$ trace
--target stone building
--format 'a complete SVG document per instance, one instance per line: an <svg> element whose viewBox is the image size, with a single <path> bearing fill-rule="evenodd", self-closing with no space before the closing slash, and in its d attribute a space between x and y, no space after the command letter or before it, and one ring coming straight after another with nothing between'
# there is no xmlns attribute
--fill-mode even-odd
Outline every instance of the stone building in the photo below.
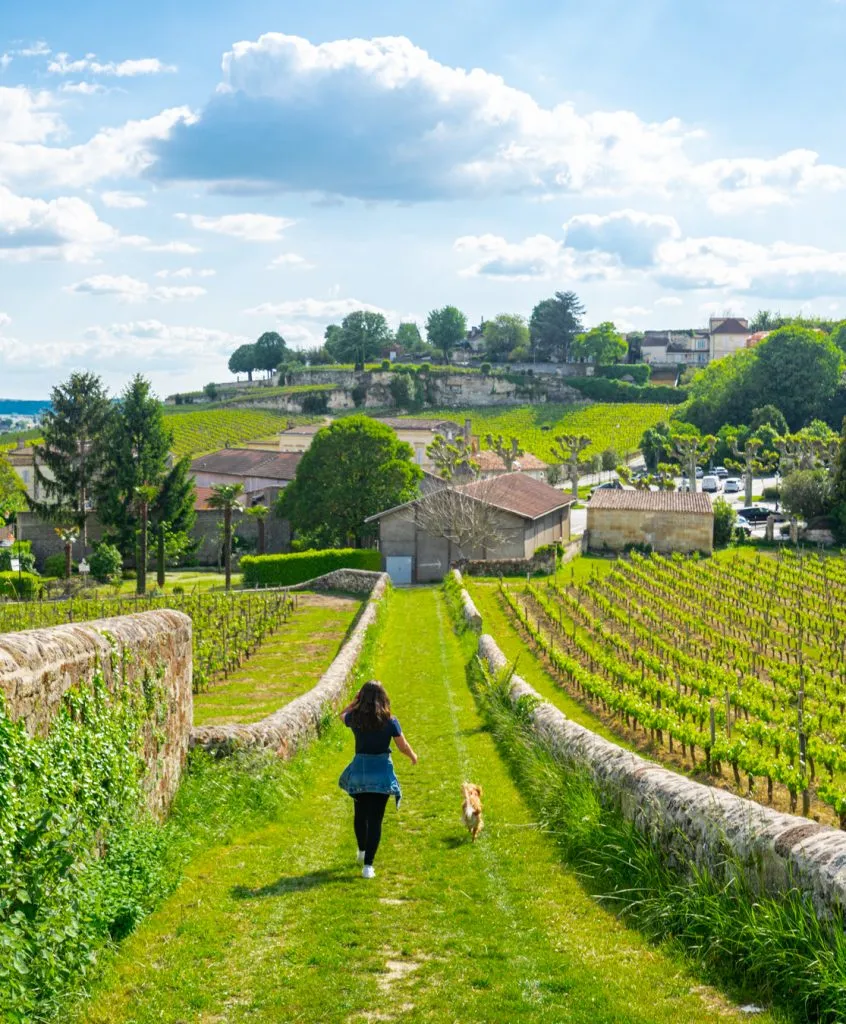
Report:
<svg viewBox="0 0 846 1024"><path fill-rule="evenodd" d="M293 480L302 452L265 451L245 448L226 448L208 455L200 456L192 461L191 468L197 489L211 488L217 485L231 485L241 483L244 487L244 503L251 506L260 503L272 506L279 492Z"/></svg>
<svg viewBox="0 0 846 1024"><path fill-rule="evenodd" d="M596 491L587 506L587 521L588 549L596 551L621 551L631 545L648 545L659 553L685 553L702 552L711 554L713 547L713 509L710 498L701 492L676 492L608 489Z"/></svg>
<svg viewBox="0 0 846 1024"><path fill-rule="evenodd" d="M464 559L499 561L531 558L539 547L570 539L570 505L575 501L572 497L524 474L515 472L456 486L442 486L414 501L384 511L366 520L379 523L379 542L384 568L396 583L426 582L442 579L452 563Z"/></svg>

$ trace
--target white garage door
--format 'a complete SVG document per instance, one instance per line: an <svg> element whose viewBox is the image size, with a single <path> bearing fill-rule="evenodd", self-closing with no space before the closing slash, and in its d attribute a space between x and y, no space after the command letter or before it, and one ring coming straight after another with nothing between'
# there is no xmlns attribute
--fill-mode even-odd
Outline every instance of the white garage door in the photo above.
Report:
<svg viewBox="0 0 846 1024"><path fill-rule="evenodd" d="M410 584L412 581L412 556L386 556L386 570L394 584Z"/></svg>

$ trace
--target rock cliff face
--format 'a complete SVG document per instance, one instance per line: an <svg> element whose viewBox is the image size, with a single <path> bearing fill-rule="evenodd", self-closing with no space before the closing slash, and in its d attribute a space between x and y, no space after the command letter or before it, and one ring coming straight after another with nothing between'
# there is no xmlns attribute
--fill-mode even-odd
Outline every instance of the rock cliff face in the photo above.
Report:
<svg viewBox="0 0 846 1024"><path fill-rule="evenodd" d="M318 734L322 720L344 694L349 678L361 652L367 632L376 619L379 604L385 593L389 579L386 574L351 570L340 570L292 589L319 589L321 581L325 588L351 590L367 587L370 597L350 635L327 671L313 688L261 721L247 725L236 724L194 728L190 744L225 755L238 748L250 747L270 750L287 759Z"/></svg>
<svg viewBox="0 0 846 1024"><path fill-rule="evenodd" d="M144 735L144 755L147 766L145 785L148 807L158 817L164 816L177 789L185 761L192 722L192 625L189 617L177 612L161 610L95 621L0 635L0 687L7 710L14 721L22 721L31 734L46 735L67 691L101 671L109 689L116 693L123 686L144 694L150 709Z"/></svg>

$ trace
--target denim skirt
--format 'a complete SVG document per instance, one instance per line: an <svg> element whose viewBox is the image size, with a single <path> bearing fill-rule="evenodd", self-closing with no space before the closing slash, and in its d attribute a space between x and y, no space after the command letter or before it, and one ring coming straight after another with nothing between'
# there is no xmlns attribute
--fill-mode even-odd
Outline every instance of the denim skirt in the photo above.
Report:
<svg viewBox="0 0 846 1024"><path fill-rule="evenodd" d="M380 793L394 796L398 807L401 799L401 788L395 773L390 753L378 754L360 754L355 755L354 759L344 770L339 780L339 786L352 797L361 793Z"/></svg>

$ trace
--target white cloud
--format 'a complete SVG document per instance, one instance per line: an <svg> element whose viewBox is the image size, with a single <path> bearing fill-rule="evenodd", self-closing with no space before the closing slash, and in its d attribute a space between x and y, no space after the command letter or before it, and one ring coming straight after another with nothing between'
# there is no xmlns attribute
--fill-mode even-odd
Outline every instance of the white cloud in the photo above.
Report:
<svg viewBox="0 0 846 1024"><path fill-rule="evenodd" d="M267 303L245 310L248 314L286 318L329 322L341 319L353 311L362 310L383 313L387 318L393 315L384 308L351 298L345 299L335 298L324 300L306 298L304 299L275 303Z"/></svg>
<svg viewBox="0 0 846 1024"><path fill-rule="evenodd" d="M505 280L522 281L536 279L571 278L584 281L604 279L616 274L615 260L609 254L589 253L584 255L566 247L562 242L545 235L536 235L514 244L499 235L487 234L479 236L463 236L455 240L454 248L457 252L468 253L474 262L461 271L462 276L488 276Z"/></svg>
<svg viewBox="0 0 846 1024"><path fill-rule="evenodd" d="M683 305L683 299L673 296L666 296L656 299L655 306L660 307L674 307Z"/></svg>
<svg viewBox="0 0 846 1024"><path fill-rule="evenodd" d="M53 61L48 64L48 72L58 74L69 74L86 73L120 77L131 77L177 71L175 66L165 64L156 58L148 58L102 63L94 59L95 55L89 54L84 58L70 61L68 53L58 53Z"/></svg>
<svg viewBox="0 0 846 1024"><path fill-rule="evenodd" d="M54 258L73 261L89 259L96 248L116 241L118 236L114 228L100 220L95 211L88 203L77 197L61 197L51 200L19 196L0 185L0 257L19 261L24 260Z"/></svg>
<svg viewBox="0 0 846 1024"><path fill-rule="evenodd" d="M102 193L101 198L106 207L122 209L132 209L147 207L147 200L142 197L129 192L121 191L109 191Z"/></svg>
<svg viewBox="0 0 846 1024"><path fill-rule="evenodd" d="M0 87L0 146L5 143L29 143L42 142L62 129L62 122L58 114L51 110L52 98L48 92L34 92L22 86Z"/></svg>
<svg viewBox="0 0 846 1024"><path fill-rule="evenodd" d="M100 93L104 93L108 91L103 85L96 83L92 83L81 81L79 82L66 82L61 85L60 91L64 93L83 95L94 95Z"/></svg>
<svg viewBox="0 0 846 1024"><path fill-rule="evenodd" d="M292 269L307 270L314 269L315 265L307 260L302 256L293 252L289 252L278 255L268 265L268 269L288 268Z"/></svg>
<svg viewBox="0 0 846 1024"><path fill-rule="evenodd" d="M572 217L564 225L567 247L582 252L604 252L616 256L623 265L636 268L648 266L654 262L656 250L662 242L682 236L677 220L671 216L653 215L634 210L627 209L604 215L583 214Z"/></svg>
<svg viewBox="0 0 846 1024"><path fill-rule="evenodd" d="M0 312L0 327L6 326L12 322L10 317L7 313Z"/></svg>
<svg viewBox="0 0 846 1024"><path fill-rule="evenodd" d="M126 275L117 276L105 274L92 276L65 288L67 292L77 294L87 294L101 296L113 296L122 302L132 303L146 301L170 302L180 300L194 300L206 294L206 289L198 286L162 286L152 287L145 281Z"/></svg>
<svg viewBox="0 0 846 1024"><path fill-rule="evenodd" d="M104 327L92 327L85 332L85 338L90 343L89 348L108 357L130 355L134 361L142 363L151 359L182 363L193 358L206 362L209 356L214 354L227 355L247 338L221 330L200 327L168 325L156 319L151 319L122 323L117 323Z"/></svg>
<svg viewBox="0 0 846 1024"><path fill-rule="evenodd" d="M224 215L220 217L209 217L201 215L180 213L175 215L179 219L186 221L196 229L220 234L248 241L269 242L280 240L284 231L296 222L288 218L253 213Z"/></svg>
<svg viewBox="0 0 846 1024"><path fill-rule="evenodd" d="M155 243L146 236L138 235L127 235L122 237L120 241L124 245L140 249L147 252L166 253L184 255L192 255L203 251L198 247L190 243L174 241L163 243Z"/></svg>
<svg viewBox="0 0 846 1024"><path fill-rule="evenodd" d="M16 55L26 57L49 56L52 52L51 48L43 40L39 40L27 47L19 49L15 51Z"/></svg>
<svg viewBox="0 0 846 1024"><path fill-rule="evenodd" d="M11 63L13 59L10 54L5 52L0 55L0 71L5 70Z"/></svg>
<svg viewBox="0 0 846 1024"><path fill-rule="evenodd" d="M9 184L20 182L30 188L38 186L49 188L80 188L108 178L138 177L154 161L149 148L155 139L165 139L177 123L192 119L193 115L187 107L171 108L147 119L130 121L119 127L102 129L86 142L69 147L53 146L27 141L33 134L35 123L40 139L62 127L54 114L40 109L30 93L29 98L19 102L28 113L23 121L26 137L22 140L2 129L4 114L0 113L0 181ZM4 109L4 97L0 94L0 111Z"/></svg>
<svg viewBox="0 0 846 1024"><path fill-rule="evenodd" d="M196 270L190 267L184 267L174 270L170 270L166 269L156 272L155 277L163 279L171 278L174 279L186 279L194 277L201 278L207 278L215 276L217 272L212 269L200 269Z"/></svg>

